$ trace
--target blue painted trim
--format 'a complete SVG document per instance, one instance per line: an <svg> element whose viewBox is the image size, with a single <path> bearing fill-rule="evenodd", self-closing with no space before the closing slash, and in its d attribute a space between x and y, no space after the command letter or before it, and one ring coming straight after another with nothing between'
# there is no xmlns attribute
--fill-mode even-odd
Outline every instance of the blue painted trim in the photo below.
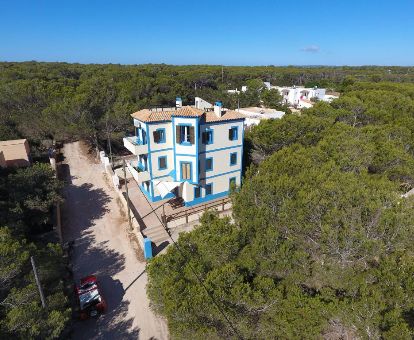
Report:
<svg viewBox="0 0 414 340"><path fill-rule="evenodd" d="M199 118L196 118L195 131L195 137L196 151L195 149L196 155L196 162L195 167L196 175L195 173L196 183L199 183L199 138L200 140L199 135L200 132L199 127Z"/></svg>
<svg viewBox="0 0 414 340"><path fill-rule="evenodd" d="M178 125L180 128L180 142L179 144L183 146L190 146L194 145L189 142L183 140L184 134L181 133L181 127L189 127L189 131L192 126L193 128L193 125L188 123L179 123Z"/></svg>
<svg viewBox="0 0 414 340"><path fill-rule="evenodd" d="M202 154L209 153L219 151L231 149L236 148L243 147L243 144L238 145L234 146L233 146L221 148L211 150L207 150L199 153Z"/></svg>
<svg viewBox="0 0 414 340"><path fill-rule="evenodd" d="M146 138L148 139L147 148L148 146L148 159L147 159L150 177L150 196L153 197L154 195L154 188L152 180L153 178L152 167L150 143L150 138ZM147 137L149 134L149 127L150 126L146 125L146 131Z"/></svg>
<svg viewBox="0 0 414 340"><path fill-rule="evenodd" d="M153 202L157 202L162 200L171 199L169 198L173 198L176 196L172 193L169 193L163 198L160 196L151 197L150 200L153 204Z"/></svg>
<svg viewBox="0 0 414 340"><path fill-rule="evenodd" d="M164 170L168 168L167 160L167 156L159 156L158 159L158 170ZM161 160L164 159L165 159L165 167L161 168Z"/></svg>
<svg viewBox="0 0 414 340"><path fill-rule="evenodd" d="M164 128L159 128L155 130L161 132L163 132L163 138L159 140L160 141L156 144L162 144L166 143L166 129Z"/></svg>
<svg viewBox="0 0 414 340"><path fill-rule="evenodd" d="M212 137L206 140L205 145L209 145L214 144L214 129L210 128L206 128L203 132L208 134L207 135L208 137Z"/></svg>
<svg viewBox="0 0 414 340"><path fill-rule="evenodd" d="M195 188L194 186L194 196L193 194L194 199L197 199L202 197L202 188L200 186L196 186ZM199 190L199 194L197 198L196 191Z"/></svg>
<svg viewBox="0 0 414 340"><path fill-rule="evenodd" d="M184 161L180 161L180 181L187 181L191 183L192 183L193 178L192 169L193 169L192 166L192 162ZM190 164L190 179L183 179L182 174L182 164L185 163Z"/></svg>
<svg viewBox="0 0 414 340"><path fill-rule="evenodd" d="M147 198L151 199L151 195L150 194L145 188L143 184L143 183L139 186L141 190L147 197Z"/></svg>
<svg viewBox="0 0 414 340"><path fill-rule="evenodd" d="M173 149L174 165L174 169L175 171L174 176L174 180L177 181L177 177L176 172L177 174L176 161L176 131L174 117L172 117L172 121L173 137Z"/></svg>
<svg viewBox="0 0 414 340"><path fill-rule="evenodd" d="M214 122L210 122L202 124L202 126L218 125L223 124L230 124L240 122L244 122L245 119L243 117L242 119L232 120L220 121Z"/></svg>
<svg viewBox="0 0 414 340"><path fill-rule="evenodd" d="M191 157L197 157L197 155L187 154L176 154L176 156L180 156Z"/></svg>
<svg viewBox="0 0 414 340"><path fill-rule="evenodd" d="M240 127L236 126L231 126L230 128L232 131L232 137L231 141L235 141L238 140L238 128ZM236 132L233 132L234 131Z"/></svg>
<svg viewBox="0 0 414 340"><path fill-rule="evenodd" d="M213 157L208 157L207 159L206 157L205 164L205 172L213 171L214 166L213 161ZM207 161L210 160L211 160L211 168L207 168Z"/></svg>
<svg viewBox="0 0 414 340"><path fill-rule="evenodd" d="M174 177L169 175L171 174L167 174L167 175L158 176L154 176L153 179L154 180L167 177Z"/></svg>
<svg viewBox="0 0 414 340"><path fill-rule="evenodd" d="M242 146L241 151L240 168L240 178L243 171L243 159L244 143L244 126L242 129ZM240 186L241 184L241 177L240 179Z"/></svg>
<svg viewBox="0 0 414 340"><path fill-rule="evenodd" d="M199 180L205 180L218 177L234 173L239 172L241 171L238 168L237 170L231 171L224 173L219 174L207 177L202 178Z"/></svg>
<svg viewBox="0 0 414 340"><path fill-rule="evenodd" d="M229 165L232 166L238 165L237 164L237 152L234 152L230 153L229 161ZM232 156L235 155L235 161L236 162L232 163Z"/></svg>
<svg viewBox="0 0 414 340"><path fill-rule="evenodd" d="M155 153L165 151L171 151L174 149L172 148L164 148L166 149L152 150L151 149L151 153Z"/></svg>
<svg viewBox="0 0 414 340"><path fill-rule="evenodd" d="M169 174L166 176L169 176L173 178L174 180L176 177L176 170L174 169L172 170L171 170Z"/></svg>
<svg viewBox="0 0 414 340"><path fill-rule="evenodd" d="M144 258L147 260L152 258L153 257L152 252L152 243L150 239L150 238L145 237L147 238L144 238Z"/></svg>
<svg viewBox="0 0 414 340"><path fill-rule="evenodd" d="M222 192L204 197L201 197L192 201L188 202L185 202L185 206L192 206L200 204L213 200L220 198L225 197L229 195L229 192L227 191L223 191L225 192Z"/></svg>
<svg viewBox="0 0 414 340"><path fill-rule="evenodd" d="M209 196L213 195L213 183L207 183L209 184L205 184L205 197L209 197ZM207 187L210 187L211 188L210 193L211 194L207 194Z"/></svg>

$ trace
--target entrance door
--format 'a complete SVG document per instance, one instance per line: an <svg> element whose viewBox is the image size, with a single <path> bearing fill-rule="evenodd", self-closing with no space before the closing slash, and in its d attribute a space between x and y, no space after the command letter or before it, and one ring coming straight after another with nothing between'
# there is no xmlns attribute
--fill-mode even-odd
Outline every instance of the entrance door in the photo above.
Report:
<svg viewBox="0 0 414 340"><path fill-rule="evenodd" d="M181 180L191 180L191 162L181 162Z"/></svg>

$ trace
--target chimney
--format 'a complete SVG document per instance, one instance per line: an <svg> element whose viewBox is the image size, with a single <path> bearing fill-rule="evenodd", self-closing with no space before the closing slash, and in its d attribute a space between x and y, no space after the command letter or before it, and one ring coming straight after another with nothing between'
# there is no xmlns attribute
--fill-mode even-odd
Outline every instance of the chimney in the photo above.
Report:
<svg viewBox="0 0 414 340"><path fill-rule="evenodd" d="M176 97L176 108L178 109L182 107L182 101L181 97Z"/></svg>
<svg viewBox="0 0 414 340"><path fill-rule="evenodd" d="M214 105L214 112L217 117L221 117L222 115L222 103L220 101L216 101Z"/></svg>

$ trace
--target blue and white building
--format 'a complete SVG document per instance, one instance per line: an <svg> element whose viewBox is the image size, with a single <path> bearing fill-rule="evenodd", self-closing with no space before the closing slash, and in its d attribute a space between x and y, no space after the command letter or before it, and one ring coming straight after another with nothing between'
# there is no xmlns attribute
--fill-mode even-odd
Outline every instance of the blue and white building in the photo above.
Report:
<svg viewBox="0 0 414 340"><path fill-rule="evenodd" d="M189 106L182 106L181 98L177 98L175 108L169 109L145 109L132 114L135 130L135 136L124 138L124 146L137 157L136 161L127 166L144 194L153 202L172 197L181 197L187 207L218 198L227 196L233 185L240 186L241 180L243 149L243 130L244 116L237 112L224 109L219 101L213 106L204 105L200 108Z"/></svg>

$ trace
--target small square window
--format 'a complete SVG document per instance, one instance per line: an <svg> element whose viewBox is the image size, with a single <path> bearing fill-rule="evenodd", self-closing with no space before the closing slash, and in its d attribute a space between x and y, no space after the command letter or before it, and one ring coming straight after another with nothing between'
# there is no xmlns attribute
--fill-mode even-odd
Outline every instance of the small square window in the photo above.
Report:
<svg viewBox="0 0 414 340"><path fill-rule="evenodd" d="M161 128L163 129L157 129L157 130L153 132L154 142L157 143L165 143L166 139L166 134L165 129Z"/></svg>
<svg viewBox="0 0 414 340"><path fill-rule="evenodd" d="M167 156L160 156L158 159L158 166L159 170L165 170L167 167Z"/></svg>
<svg viewBox="0 0 414 340"><path fill-rule="evenodd" d="M229 140L233 141L238 139L238 127L231 127L229 130Z"/></svg>
<svg viewBox="0 0 414 340"><path fill-rule="evenodd" d="M201 196L201 187L195 187L194 190L194 198L200 198Z"/></svg>
<svg viewBox="0 0 414 340"><path fill-rule="evenodd" d="M213 144L213 130L211 129L207 129L205 130L207 131L203 132L202 139L203 139L203 143L209 145L209 144Z"/></svg>
<svg viewBox="0 0 414 340"><path fill-rule="evenodd" d="M161 129L157 131L159 131L159 143L165 143L165 129Z"/></svg>
<svg viewBox="0 0 414 340"><path fill-rule="evenodd" d="M212 194L212 184L206 184L205 189L206 193L206 197L207 196Z"/></svg>
<svg viewBox="0 0 414 340"><path fill-rule="evenodd" d="M212 171L213 169L213 158L207 158L206 160L206 164L205 162L206 166L204 167L206 167L206 171Z"/></svg>
<svg viewBox="0 0 414 340"><path fill-rule="evenodd" d="M230 156L230 165L232 166L237 164L237 153L235 152L233 153L231 153Z"/></svg>

